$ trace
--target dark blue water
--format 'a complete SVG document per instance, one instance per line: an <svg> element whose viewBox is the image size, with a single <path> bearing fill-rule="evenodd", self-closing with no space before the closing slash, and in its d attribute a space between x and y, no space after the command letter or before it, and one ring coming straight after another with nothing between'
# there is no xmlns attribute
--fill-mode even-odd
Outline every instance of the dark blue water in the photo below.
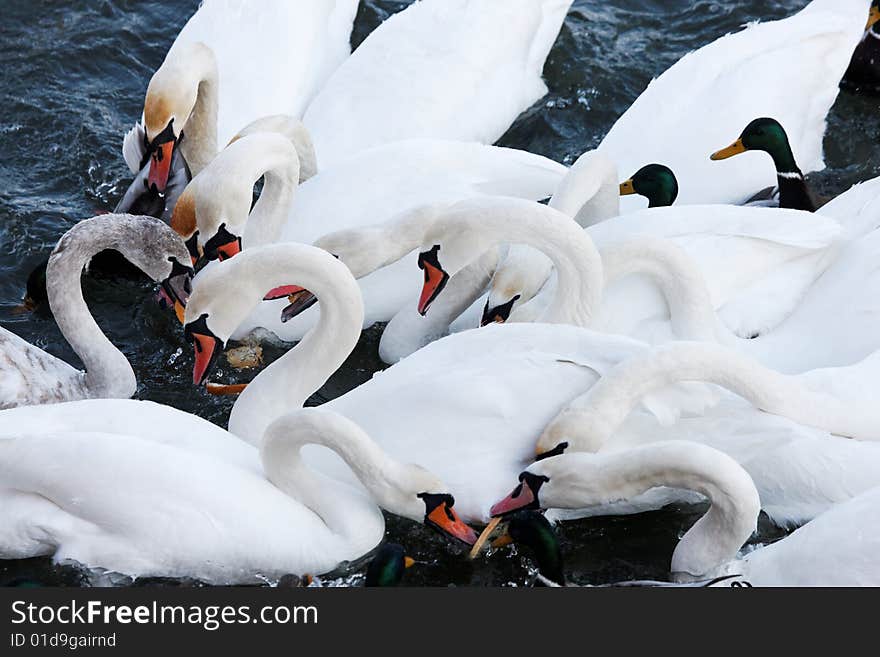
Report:
<svg viewBox="0 0 880 657"><path fill-rule="evenodd" d="M0 324L71 363L79 363L47 312L19 313L27 274L73 223L114 207L131 178L120 154L121 137L141 113L146 84L186 19L197 8L196 0L3 0L0 27L0 296ZM544 70L550 93L521 116L500 143L527 149L566 163L597 144L617 118L653 78L686 53L752 20L782 18L805 6L806 0L733 0L726 2L674 0L576 0ZM210 397L191 386L189 352L178 326L155 306L146 284L136 279L84 278L85 296L100 325L131 360L139 380L138 397L168 403L224 425L233 400ZM642 516L581 521L561 529L571 577L581 583L598 583L631 578L664 578L675 542L697 516L694 509L670 509ZM854 182L876 176L880 167L876 146L880 131L878 101L843 93L831 114L825 147L828 169L813 177L813 184L824 194L838 194ZM474 565L448 549L446 542L409 522L390 519L388 537L402 543L423 562L408 574L409 583L490 585L526 581L528 561L507 551ZM332 399L364 381L381 366L376 353L379 330L367 330L356 352L313 401ZM80 582L79 573L38 561L0 563L0 582L22 576L66 585ZM364 0L358 15L351 42L356 47L382 19L408 5L409 1Z"/></svg>

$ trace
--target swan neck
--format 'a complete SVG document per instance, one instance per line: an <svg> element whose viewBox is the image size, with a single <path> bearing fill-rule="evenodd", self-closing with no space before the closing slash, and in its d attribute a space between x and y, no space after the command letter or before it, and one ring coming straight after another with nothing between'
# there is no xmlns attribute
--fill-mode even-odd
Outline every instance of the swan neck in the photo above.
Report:
<svg viewBox="0 0 880 657"><path fill-rule="evenodd" d="M85 385L89 395L96 398L129 398L136 392L136 377L128 360L110 341L100 329L89 310L82 293L81 276L93 256L106 249L120 250L120 246L92 226L82 223L75 228L76 238L69 232L59 243L49 260L46 273L47 293L51 310L62 333L82 362L85 369Z"/></svg>
<svg viewBox="0 0 880 657"><path fill-rule="evenodd" d="M656 348L644 356L624 361L603 377L586 393L570 404L545 430L545 436L557 437L561 427L574 449L597 450L607 443L638 403L648 394L660 388L688 381L706 382L720 386L744 398L761 410L839 435L866 440L876 440L877 411L857 401L847 402L829 394L809 388L799 377L781 374L767 368L750 358L722 346L705 343L677 342Z"/></svg>
<svg viewBox="0 0 880 657"><path fill-rule="evenodd" d="M181 147L186 161L193 176L201 172L218 153L219 76L213 57L206 58L198 86L196 101L192 111L186 122L184 130L185 138Z"/></svg>
<svg viewBox="0 0 880 657"><path fill-rule="evenodd" d="M709 447L693 443L672 441L668 443L660 443L617 455L605 462L600 475L613 489L617 482L625 482L616 493L625 493L624 497L630 497L660 486L694 491L706 497L711 507L685 534L677 545L672 557L671 572L678 578L702 578L733 558L755 529L760 506L759 495L749 475L730 457Z"/></svg>
<svg viewBox="0 0 880 657"><path fill-rule="evenodd" d="M701 270L684 250L667 240L655 239L639 239L606 248L601 252L605 275L606 286L628 275L642 274L658 287L667 304L674 334L677 339L714 342L718 336L718 321L707 284Z"/></svg>
<svg viewBox="0 0 880 657"><path fill-rule="evenodd" d="M469 212L464 213L463 221L470 230L479 232L490 244L481 245L479 252L483 253L492 246L507 243L531 246L545 254L554 265L557 276L556 292L540 321L551 323L566 323L585 327L589 326L600 303L604 279L601 258L589 235L569 217L554 209L527 201L511 203L499 208L497 202L489 207L489 211L479 215Z"/></svg>
<svg viewBox="0 0 880 657"><path fill-rule="evenodd" d="M264 170L257 173L254 183L262 176L264 180L263 189L247 220L247 225L244 232L243 243L244 248L252 248L277 242L281 237L297 189L300 171L297 157L277 163L265 163Z"/></svg>
<svg viewBox="0 0 880 657"><path fill-rule="evenodd" d="M304 446L312 444L329 448L341 457L376 501L385 498L386 481L394 481L393 464L376 444L353 422L333 412L316 409L306 409L282 416L268 427L260 448L261 458L267 478L277 487L315 512L332 532L348 542L373 541L369 535L364 537L364 522L382 522L382 517L373 501L369 497L347 485L312 470L304 462L301 451ZM373 545L362 546L365 552Z"/></svg>
<svg viewBox="0 0 880 657"><path fill-rule="evenodd" d="M249 253L248 264L252 309L268 289L296 283L311 291L318 299L320 314L318 321L295 347L263 370L241 395L233 408L229 423L229 431L258 446L265 430L275 419L294 409L301 408L309 397L321 387L342 364L357 344L363 323L364 309L360 289L343 264L316 249L321 255L308 274L301 268L307 256L292 258L283 244L242 253L230 262L241 259ZM276 304L280 314L283 304Z"/></svg>

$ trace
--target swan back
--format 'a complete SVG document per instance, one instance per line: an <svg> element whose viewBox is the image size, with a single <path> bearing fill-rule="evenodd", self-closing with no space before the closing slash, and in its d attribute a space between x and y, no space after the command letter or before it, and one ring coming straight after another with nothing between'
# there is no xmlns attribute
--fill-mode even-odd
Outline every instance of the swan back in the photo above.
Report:
<svg viewBox="0 0 880 657"><path fill-rule="evenodd" d="M184 26L171 48L169 54L194 42L203 42L212 49L216 57L220 83L219 87L218 142L224 145L245 125L262 116L276 114L302 115L311 99L325 81L350 54L349 37L358 4L357 0L311 0L307 2L265 2L261 0L206 0Z"/></svg>
<svg viewBox="0 0 880 657"><path fill-rule="evenodd" d="M653 81L610 130L598 149L610 156L623 171L634 171L651 162L663 162L673 170L681 183L678 203L741 203L776 179L772 160L761 154L746 155L720 163L709 161L708 154L740 133L743 126L760 115L776 118L786 129L799 167L805 172L824 169L822 144L826 117L838 94L838 86L865 28L866 3L862 0L823 1L787 19L751 24L740 32L723 37L686 56ZM623 210L635 209L638 202L623 199ZM676 145L686 141L687 149Z"/></svg>
<svg viewBox="0 0 880 657"><path fill-rule="evenodd" d="M875 560L880 545L880 488L874 488L849 501L836 505L780 541L747 554L741 564L732 564L731 568L737 568L751 584L761 586L877 586L880 582Z"/></svg>
<svg viewBox="0 0 880 657"><path fill-rule="evenodd" d="M428 137L494 144L519 114L547 92L541 77L544 61L558 34L572 0L508 0L504 2L484 2L477 0L424 0L411 5L382 23L335 72L308 108L304 120L314 138L322 169L371 146L411 138Z"/></svg>

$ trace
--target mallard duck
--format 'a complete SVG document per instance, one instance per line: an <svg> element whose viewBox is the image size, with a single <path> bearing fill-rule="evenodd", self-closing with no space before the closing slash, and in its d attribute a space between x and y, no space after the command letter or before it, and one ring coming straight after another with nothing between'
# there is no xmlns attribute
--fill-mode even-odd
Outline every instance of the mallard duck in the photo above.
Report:
<svg viewBox="0 0 880 657"><path fill-rule="evenodd" d="M803 173L797 164L785 129L776 119L763 117L756 119L748 124L738 139L731 145L712 154L709 158L714 161L724 160L749 151L763 151L771 156L776 168L778 183L778 207L815 212L828 199L818 199L812 195L806 184ZM757 194L749 202L765 200L772 187Z"/></svg>
<svg viewBox="0 0 880 657"><path fill-rule="evenodd" d="M415 561L412 557L407 556L405 550L401 545L394 543L389 543L381 546L377 551L375 556L370 562L366 571L364 586L369 587L390 587L398 585L402 579L407 569L414 565Z"/></svg>
<svg viewBox="0 0 880 657"><path fill-rule="evenodd" d="M624 196L636 194L648 198L650 208L670 206L674 203L678 195L679 188L675 173L668 167L661 164L649 164L638 170L632 177L620 184L620 195Z"/></svg>

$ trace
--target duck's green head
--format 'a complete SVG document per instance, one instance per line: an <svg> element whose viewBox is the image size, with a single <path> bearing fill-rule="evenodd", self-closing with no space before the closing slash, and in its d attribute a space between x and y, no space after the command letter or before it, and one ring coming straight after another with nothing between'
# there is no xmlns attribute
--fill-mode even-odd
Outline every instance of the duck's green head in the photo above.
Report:
<svg viewBox="0 0 880 657"><path fill-rule="evenodd" d="M620 185L620 192L621 196L636 194L646 197L649 201L649 207L663 207L672 205L677 198L679 189L676 177L672 170L668 167L660 164L650 164L643 167L629 179Z"/></svg>
<svg viewBox="0 0 880 657"><path fill-rule="evenodd" d="M511 542L530 548L538 565L539 574L562 587L565 583L563 559L558 539L551 524L541 513L531 510L524 510L511 514L507 519L507 534L493 543L494 547ZM542 585L540 581L535 585Z"/></svg>
<svg viewBox="0 0 880 657"><path fill-rule="evenodd" d="M404 548L397 544L390 543L384 545L379 549L367 568L365 586L370 587L385 587L396 586L401 580L407 568L411 567L415 562L411 557L406 556Z"/></svg>
<svg viewBox="0 0 880 657"><path fill-rule="evenodd" d="M787 135L783 127L777 120L770 118L760 118L752 121L733 144L712 154L711 159L715 161L723 160L748 151L762 151L771 155L776 163L778 169L794 170L798 167L794 163Z"/></svg>

